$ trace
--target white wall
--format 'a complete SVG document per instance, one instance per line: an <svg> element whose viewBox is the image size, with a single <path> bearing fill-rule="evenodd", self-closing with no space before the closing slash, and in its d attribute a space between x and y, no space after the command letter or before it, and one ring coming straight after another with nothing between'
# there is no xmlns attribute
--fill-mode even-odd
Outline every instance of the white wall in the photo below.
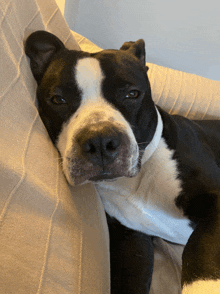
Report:
<svg viewBox="0 0 220 294"><path fill-rule="evenodd" d="M187 72L194 73L213 79L220 80L220 0L186 0L182 1L174 0L117 0L66 0L65 15L67 21L71 29L86 37L96 44L104 49L109 48L113 48L118 49L124 41L135 40L142 38L146 41L147 61Z"/></svg>

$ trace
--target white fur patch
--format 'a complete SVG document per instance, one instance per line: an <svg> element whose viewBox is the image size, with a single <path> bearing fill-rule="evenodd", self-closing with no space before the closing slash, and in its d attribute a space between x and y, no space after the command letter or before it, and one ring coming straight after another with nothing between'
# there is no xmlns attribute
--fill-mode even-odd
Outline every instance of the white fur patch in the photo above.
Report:
<svg viewBox="0 0 220 294"><path fill-rule="evenodd" d="M83 92L82 97L81 105L84 105L89 102L89 103L94 102L96 103L101 100L101 84L104 77L98 60L94 58L83 58L78 61L76 67L76 80L78 85L82 92Z"/></svg>
<svg viewBox="0 0 220 294"><path fill-rule="evenodd" d="M203 281L197 281L193 283L183 287L182 294L219 294L220 292L220 280L207 280Z"/></svg>
<svg viewBox="0 0 220 294"><path fill-rule="evenodd" d="M158 147L148 161L143 165L139 174L133 178L120 178L113 182L103 182L96 184L97 191L102 199L105 209L109 215L113 216L126 226L132 229L143 232L150 235L158 236L172 242L180 244L186 244L189 237L193 231L189 225L190 222L176 206L174 201L181 191L181 182L178 178L177 167L176 161L172 159L173 151L169 149L163 138L161 138Z"/></svg>

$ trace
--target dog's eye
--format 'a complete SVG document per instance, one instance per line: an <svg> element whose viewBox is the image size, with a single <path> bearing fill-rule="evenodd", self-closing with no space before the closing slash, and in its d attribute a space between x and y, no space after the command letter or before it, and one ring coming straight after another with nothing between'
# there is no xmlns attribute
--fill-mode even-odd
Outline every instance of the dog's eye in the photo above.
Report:
<svg viewBox="0 0 220 294"><path fill-rule="evenodd" d="M58 104L65 104L66 102L66 101L62 96L56 95L54 96L53 96L51 100L53 102L51 103Z"/></svg>
<svg viewBox="0 0 220 294"><path fill-rule="evenodd" d="M126 98L138 98L140 94L141 93L137 90L131 90L126 96Z"/></svg>

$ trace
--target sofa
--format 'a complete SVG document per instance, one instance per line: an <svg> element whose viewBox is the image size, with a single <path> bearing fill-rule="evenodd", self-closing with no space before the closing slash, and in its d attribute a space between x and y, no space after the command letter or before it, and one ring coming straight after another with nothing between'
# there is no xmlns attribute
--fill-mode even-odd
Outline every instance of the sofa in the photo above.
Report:
<svg viewBox="0 0 220 294"><path fill-rule="evenodd" d="M36 98L36 83L31 72L28 59L24 52L24 42L31 33L37 30L46 30L58 36L69 49L97 52L101 49L84 37L70 30L63 16L54 0L1 0L0 5L0 22L1 28L0 39L0 158L0 294L20 294L32 293L57 294L109 294L110 289L109 238L105 214L101 201L92 184L87 184L77 187L72 187L68 185L62 171L58 152L54 147L38 114ZM170 113L183 115L191 119L220 119L220 82L153 64L147 63L153 98L156 103ZM159 237L154 237L154 250L155 260L151 294L181 294L181 257L184 246L168 242Z"/></svg>

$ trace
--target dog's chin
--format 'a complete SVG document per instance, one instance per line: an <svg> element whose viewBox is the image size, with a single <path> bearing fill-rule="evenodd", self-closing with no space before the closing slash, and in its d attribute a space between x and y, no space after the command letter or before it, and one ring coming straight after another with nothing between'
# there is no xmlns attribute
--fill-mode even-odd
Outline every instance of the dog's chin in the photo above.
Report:
<svg viewBox="0 0 220 294"><path fill-rule="evenodd" d="M75 177L69 175L66 177L69 184L74 186L81 185L88 183L92 183L96 184L100 182L106 181L107 182L113 182L117 180L118 178L125 177L131 178L136 176L139 172L140 171L140 167L141 166L137 165L130 170L126 172L118 173L114 173L103 171L91 176L92 175L87 175Z"/></svg>
<svg viewBox="0 0 220 294"><path fill-rule="evenodd" d="M99 175L97 176L92 177L88 180L91 182L92 182L96 183L105 181L109 182L116 181L119 176L103 175L104 176Z"/></svg>
<svg viewBox="0 0 220 294"><path fill-rule="evenodd" d="M90 178L91 181L98 181L108 179L113 179L117 177L117 173L113 173L107 170L101 170L103 171L98 171L100 172L95 174L97 175L94 175L91 177Z"/></svg>
<svg viewBox="0 0 220 294"><path fill-rule="evenodd" d="M89 181L94 182L96 183L105 181L110 182L116 181L118 178L125 177L130 177L128 178L134 177L139 173L140 169L140 165L138 164L127 171L117 173L113 173L104 171L101 172L97 175L93 176L89 178Z"/></svg>

